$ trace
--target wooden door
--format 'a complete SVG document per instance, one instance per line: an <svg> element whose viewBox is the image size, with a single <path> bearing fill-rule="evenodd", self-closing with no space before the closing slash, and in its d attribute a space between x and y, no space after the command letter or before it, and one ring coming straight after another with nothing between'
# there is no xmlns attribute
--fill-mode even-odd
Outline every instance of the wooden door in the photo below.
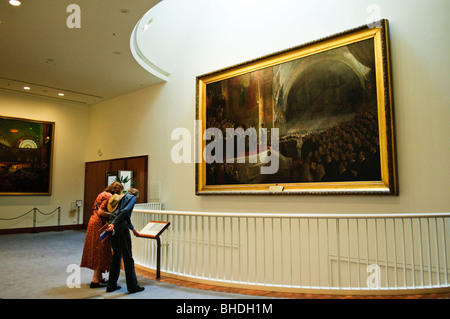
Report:
<svg viewBox="0 0 450 319"><path fill-rule="evenodd" d="M110 170L110 161L101 161L99 162L92 162L86 163L85 170L85 189L84 202L83 225L87 227L88 222L92 212L92 207L96 198L105 188L105 184L106 178L105 176L106 172Z"/></svg>
<svg viewBox="0 0 450 319"><path fill-rule="evenodd" d="M140 156L136 157L124 158L92 162L87 162L85 165L85 187L83 217L83 227L86 228L90 218L93 204L96 198L106 187L106 172L110 171L127 170L132 170L134 180L138 183L137 187L140 191L140 195L137 201L139 203L143 203L147 202L148 178L148 156Z"/></svg>
<svg viewBox="0 0 450 319"><path fill-rule="evenodd" d="M140 195L137 200L137 203L143 203L147 202L147 196L148 174L148 159L140 157L136 157L132 158L126 158L126 170L130 170L133 171L133 179L136 184L135 188L139 189Z"/></svg>

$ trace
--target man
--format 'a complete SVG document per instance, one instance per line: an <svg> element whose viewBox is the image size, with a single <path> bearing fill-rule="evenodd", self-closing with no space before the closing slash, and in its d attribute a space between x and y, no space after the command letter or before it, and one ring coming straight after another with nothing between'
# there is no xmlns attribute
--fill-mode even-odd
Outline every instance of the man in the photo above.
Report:
<svg viewBox="0 0 450 319"><path fill-rule="evenodd" d="M135 230L131 222L130 218L139 193L138 189L132 188L116 204L117 209L110 215L110 223L107 229L108 231L112 232L111 240L111 244L113 251L113 255L110 268L109 280L106 291L111 292L121 288L117 283L120 273L121 259L123 258L124 264L127 287L129 293L135 293L144 290L144 287L140 287L138 284L134 266L134 260L132 256L131 238L129 230L132 230L135 236L139 236L139 232Z"/></svg>

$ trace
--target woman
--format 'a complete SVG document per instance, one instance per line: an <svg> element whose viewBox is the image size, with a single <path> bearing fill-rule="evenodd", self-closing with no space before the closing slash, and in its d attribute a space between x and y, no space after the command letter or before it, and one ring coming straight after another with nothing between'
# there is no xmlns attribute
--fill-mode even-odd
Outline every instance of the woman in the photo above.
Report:
<svg viewBox="0 0 450 319"><path fill-rule="evenodd" d="M120 194L124 188L122 184L118 182L114 182L101 193L97 197L92 208L92 213L87 228L82 258L80 266L94 270L93 278L90 285L91 288L105 287L106 282L103 278L103 272L109 271L112 256L112 252L110 240L107 238L103 240L100 237L100 230L107 222L110 214L107 209L108 201L113 194Z"/></svg>

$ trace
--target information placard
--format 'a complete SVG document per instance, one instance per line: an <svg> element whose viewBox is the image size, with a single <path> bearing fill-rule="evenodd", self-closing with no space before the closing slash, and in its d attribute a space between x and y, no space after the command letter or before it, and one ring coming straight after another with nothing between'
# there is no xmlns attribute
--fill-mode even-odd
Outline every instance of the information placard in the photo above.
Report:
<svg viewBox="0 0 450 319"><path fill-rule="evenodd" d="M142 229L139 233L141 237L157 238L170 224L170 222L156 221L149 221Z"/></svg>

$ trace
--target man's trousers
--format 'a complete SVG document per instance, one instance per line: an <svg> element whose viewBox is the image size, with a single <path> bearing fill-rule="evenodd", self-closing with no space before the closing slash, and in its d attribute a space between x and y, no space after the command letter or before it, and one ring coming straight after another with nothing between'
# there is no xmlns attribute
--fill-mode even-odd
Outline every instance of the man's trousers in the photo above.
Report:
<svg viewBox="0 0 450 319"><path fill-rule="evenodd" d="M115 227L114 231L114 235L111 236L111 244L113 251L108 284L108 287L115 287L119 278L120 273L121 259L123 258L127 286L128 292L135 290L138 286L137 278L135 273L134 260L132 256L132 249L130 231L127 223L125 220Z"/></svg>

